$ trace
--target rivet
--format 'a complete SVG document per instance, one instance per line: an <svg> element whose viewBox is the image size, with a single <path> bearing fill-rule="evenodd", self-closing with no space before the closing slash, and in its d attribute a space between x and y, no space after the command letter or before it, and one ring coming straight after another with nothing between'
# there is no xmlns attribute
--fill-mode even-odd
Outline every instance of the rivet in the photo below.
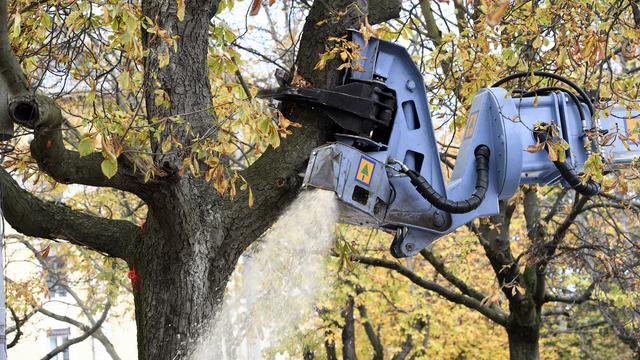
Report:
<svg viewBox="0 0 640 360"><path fill-rule="evenodd" d="M406 84L407 89L412 92L416 89L416 83L414 81L410 80L408 80Z"/></svg>

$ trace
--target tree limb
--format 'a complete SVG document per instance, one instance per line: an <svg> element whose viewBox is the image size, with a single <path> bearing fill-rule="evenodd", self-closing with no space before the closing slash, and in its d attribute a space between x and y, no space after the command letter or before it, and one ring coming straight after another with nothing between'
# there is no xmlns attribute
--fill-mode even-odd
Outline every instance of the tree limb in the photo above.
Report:
<svg viewBox="0 0 640 360"><path fill-rule="evenodd" d="M445 264L438 260L432 252L425 249L419 252L433 267L434 269L448 281L457 288L464 294L481 301L487 296L470 287L462 280L454 275L446 269Z"/></svg>
<svg viewBox="0 0 640 360"><path fill-rule="evenodd" d="M79 153L65 149L62 134L62 128L65 121L60 109L53 100L43 95L35 96L31 91L30 87L21 67L10 45L7 31L8 21L6 0L0 0L0 63L0 75L10 93L8 108L9 115L14 122L34 130L34 139L31 144L31 153L36 160L41 170L46 172L59 182L67 184L72 183L95 186L116 188L134 193L144 197L146 186L142 180L142 176L134 176L128 163L124 158L120 163L118 173L110 179L106 178L101 171L101 165L103 158L100 153L93 153L85 157L80 157ZM147 189L147 194L152 191Z"/></svg>
<svg viewBox="0 0 640 360"><path fill-rule="evenodd" d="M372 258L354 254L351 257L357 262L368 265L390 269L395 271L404 276L417 285L423 288L434 292L450 301L464 306L477 311L496 323L503 326L507 326L507 316L502 311L495 309L491 309L485 306L479 301L474 298L461 294L456 293L436 283L424 279L413 272L404 266L398 263L382 259Z"/></svg>
<svg viewBox="0 0 640 360"><path fill-rule="evenodd" d="M341 313L344 320L344 325L342 331L343 355L343 360L356 360L355 339L355 331L354 308L354 300L352 296L349 296L346 304L344 308Z"/></svg>
<svg viewBox="0 0 640 360"><path fill-rule="evenodd" d="M34 102L31 106L38 110L36 115L16 115L29 121L18 121L21 125L34 130L34 138L30 145L32 155L38 163L39 169L47 173L57 181L66 184L79 184L100 187L109 187L133 193L144 199L148 199L152 192L153 180L145 184L142 173L134 174L133 165L125 156L118 157L118 170L112 178L108 178L103 174L101 167L104 157L101 153L95 152L83 157L76 151L66 149L61 129L65 120L60 109L53 100L45 96L37 96L33 99L17 98L9 107L15 107L30 102ZM18 109L14 109L14 115Z"/></svg>
<svg viewBox="0 0 640 360"><path fill-rule="evenodd" d="M421 9L422 15L425 21L427 35L434 43L437 46L441 45L442 41L442 33L437 24L431 6L431 0L422 0L420 6L421 4Z"/></svg>
<svg viewBox="0 0 640 360"><path fill-rule="evenodd" d="M95 325L88 329L81 335L75 338L71 339L64 343L58 346L42 358L42 360L49 360L53 358L58 354L71 346L75 344L83 341L90 336L97 330L100 328L106 319L108 314L111 307L111 303L112 302L108 301L105 306L102 314L100 318Z"/></svg>
<svg viewBox="0 0 640 360"><path fill-rule="evenodd" d="M64 205L42 200L20 187L6 170L0 168L0 184L2 191L3 209L7 220L13 228L24 235L54 240L61 239L77 245L84 246L111 256L127 260L129 256L129 250L140 231L138 227L130 222L122 220L112 220L81 212Z"/></svg>
<svg viewBox="0 0 640 360"><path fill-rule="evenodd" d="M15 346L23 334L21 327L36 311L26 314L21 320L17 315L12 307L8 306L7 307L14 321L14 326L10 327L5 330L5 339L6 335L14 331L17 332L11 342L7 343L7 349Z"/></svg>
<svg viewBox="0 0 640 360"><path fill-rule="evenodd" d="M367 336L372 346L374 351L373 360L384 360L384 348L381 341L372 324L370 319L368 318L367 311L365 306L361 304L357 306L362 319L361 320Z"/></svg>
<svg viewBox="0 0 640 360"><path fill-rule="evenodd" d="M38 311L44 315L59 321L68 323L78 328L86 333L91 333L93 337L99 340L107 350L107 351L114 360L119 360L120 358L117 354L113 345L105 335L98 329L92 332L92 328L74 319L61 315L52 312L43 308L39 308Z"/></svg>
<svg viewBox="0 0 640 360"><path fill-rule="evenodd" d="M569 296L561 295L549 294L545 294L544 299L544 303L551 302L557 302L569 304L581 304L587 301L591 300L591 296L595 288L595 283L594 281L582 294Z"/></svg>
<svg viewBox="0 0 640 360"><path fill-rule="evenodd" d="M325 116L309 107L286 103L282 110L286 117L301 124L301 128L293 130L293 134L285 138L277 149L270 148L246 170L241 173L251 187L255 200L255 204L250 216L246 216L246 206L249 196L247 192L240 193L235 203L231 205L233 214L238 214L233 226L245 230L240 234L228 238L233 246L243 249L254 239L265 231L295 197L302 182L299 174L305 170L311 150L330 140L335 128L332 121ZM366 12L366 0L339 0L337 1L314 1L310 10L303 31L296 63L297 74L319 88L332 87L339 79L339 72L334 70L339 66L333 62L328 64L326 72L314 70L320 54L324 52L329 37L338 37L344 35L351 28L359 28Z"/></svg>
<svg viewBox="0 0 640 360"><path fill-rule="evenodd" d="M0 76L6 85L9 92L12 97L25 95L29 93L29 85L23 74L22 69L14 54L9 41L8 30L9 23L7 5L7 0L0 0Z"/></svg>

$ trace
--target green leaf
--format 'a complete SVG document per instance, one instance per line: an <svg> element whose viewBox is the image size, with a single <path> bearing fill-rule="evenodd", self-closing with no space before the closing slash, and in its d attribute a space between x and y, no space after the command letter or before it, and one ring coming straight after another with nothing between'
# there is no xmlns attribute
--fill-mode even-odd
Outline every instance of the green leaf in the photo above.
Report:
<svg viewBox="0 0 640 360"><path fill-rule="evenodd" d="M12 31L12 37L17 38L20 36L21 26L21 15L18 11L14 17L14 21Z"/></svg>
<svg viewBox="0 0 640 360"><path fill-rule="evenodd" d="M91 137L87 136L82 139L78 145L77 149L81 157L87 156L93 152L95 146L94 139Z"/></svg>
<svg viewBox="0 0 640 360"><path fill-rule="evenodd" d="M41 16L41 24L46 28L50 28L52 24L52 19L50 15L46 12L43 12Z"/></svg>
<svg viewBox="0 0 640 360"><path fill-rule="evenodd" d="M101 164L101 169L103 173L107 178L111 179L117 172L118 168L118 164L117 159L114 155L110 153L106 153L105 158Z"/></svg>
<svg viewBox="0 0 640 360"><path fill-rule="evenodd" d="M130 88L130 77L129 72L125 71L119 75L119 81L120 85L123 90L129 90Z"/></svg>

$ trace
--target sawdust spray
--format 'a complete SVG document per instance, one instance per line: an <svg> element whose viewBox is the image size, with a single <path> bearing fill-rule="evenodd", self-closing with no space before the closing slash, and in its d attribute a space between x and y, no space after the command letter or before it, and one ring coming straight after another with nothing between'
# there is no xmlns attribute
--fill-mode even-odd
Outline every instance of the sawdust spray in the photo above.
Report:
<svg viewBox="0 0 640 360"><path fill-rule="evenodd" d="M276 343L280 335L297 328L312 316L314 302L326 291L325 270L326 261L335 236L335 225L337 218L337 201L333 192L318 190L302 191L298 197L252 250L242 258L227 289L224 304L191 360L228 359L262 359L261 350Z"/></svg>

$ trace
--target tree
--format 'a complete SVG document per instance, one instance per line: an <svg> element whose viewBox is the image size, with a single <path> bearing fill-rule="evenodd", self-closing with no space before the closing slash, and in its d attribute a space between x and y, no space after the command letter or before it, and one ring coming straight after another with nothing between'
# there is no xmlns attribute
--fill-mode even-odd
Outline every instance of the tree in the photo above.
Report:
<svg viewBox="0 0 640 360"><path fill-rule="evenodd" d="M272 121L269 115L247 125L241 123L252 116L239 117L235 110L215 103L223 92L233 93L233 89L213 89L210 84L221 80L228 69L237 70L229 48L234 36L211 20L219 11L233 2L212 0L119 2L65 1L50 3L19 1L0 1L0 62L2 83L8 92L4 121L10 119L32 136L28 154L20 150L24 142L18 142L14 158L6 164L26 177L42 173L59 183L111 188L138 196L148 210L143 228L127 219L109 219L73 209L58 202L42 200L19 186L7 170L0 170L5 215L12 226L24 235L63 240L126 261L140 283L134 293L140 359L183 359L193 348L201 327L220 305L227 281L244 249L266 230L296 194L301 181L297 174L303 170L310 150L330 138L330 124L318 118L311 109L291 108L285 114L303 126L280 143L280 135L287 135L288 120ZM355 1L313 2L298 50L295 73L318 88L333 85L338 73L312 71L319 53L323 52L327 37L344 34L347 28L356 27L368 12L379 22L396 16L400 3ZM243 142L236 131L257 131L241 151L253 146L255 161L244 171L231 167L232 154ZM226 98L246 104L242 110L259 107L246 99ZM235 192L238 180L249 185L247 191ZM68 90L78 89L80 97Z"/></svg>
<svg viewBox="0 0 640 360"><path fill-rule="evenodd" d="M234 1L60 1L51 4L18 0L10 4L0 1L0 77L8 92L7 117L26 129L20 134L33 136L27 155L23 141L15 142L16 151L6 165L18 176L44 175L60 183L111 188L136 195L148 210L143 227L126 217L108 219L42 199L19 187L7 171L0 172L6 215L12 226L26 235L65 240L125 260L140 284L134 292L140 359L185 357L194 347L201 326L220 304L227 280L243 250L262 233L296 195L310 149L332 138L333 126L310 108L288 105L273 113L253 98L256 92L243 81L242 62L236 50L237 37L214 16ZM382 37L405 37L423 69L430 69L429 87L434 118L442 118L441 126L455 134L465 123L467 106L478 89L515 70L545 69L560 72L600 90L602 96L622 101L637 90L638 2L604 0L596 2L451 2L446 10L439 1L405 2L409 14L379 30ZM520 203L504 203L502 215L473 225L510 307L508 311L485 303L473 290L452 278L454 290L428 283L430 289L470 306L508 329L514 358L537 357L541 309L544 302L582 300L581 293L562 296L542 293L564 241L571 238L583 212L601 209L577 196L570 205L566 196L552 191L550 204L532 189L526 189ZM372 25L398 16L400 1L318 1L286 2L308 10L293 69L284 68L284 80L299 86L330 87L338 80L338 61L330 61L322 72L314 69L330 38L345 34L347 28L359 28L368 13ZM513 255L508 224L522 202L527 221L528 238L533 244L522 259ZM618 206L617 199L605 198L607 208ZM590 168L588 174L599 177L599 169ZM448 162L456 151L442 154Z"/></svg>
<svg viewBox="0 0 640 360"><path fill-rule="evenodd" d="M55 255L51 255L54 251L49 243L39 250L34 247L41 243L20 235L8 235L8 241L12 254L8 262L10 268L14 262L21 264L23 272L25 259L14 253L20 253L21 248L27 249L33 259L36 271L31 278L17 280L7 277L8 289L8 308L13 325L8 329L7 334L15 332L7 347L11 348L19 343L23 335L33 335L32 330L44 316L59 321L79 330L80 335L69 339L47 353L44 358L49 359L66 350L71 346L92 337L100 342L112 359L120 359L116 348L102 330L102 324L106 321L108 316L113 316L112 306L125 304L117 298L130 292L130 286L116 276L118 263L89 251L81 252L64 245L55 246ZM60 309L55 307L67 301L79 310L78 318L68 308ZM103 259L107 264L101 264Z"/></svg>

